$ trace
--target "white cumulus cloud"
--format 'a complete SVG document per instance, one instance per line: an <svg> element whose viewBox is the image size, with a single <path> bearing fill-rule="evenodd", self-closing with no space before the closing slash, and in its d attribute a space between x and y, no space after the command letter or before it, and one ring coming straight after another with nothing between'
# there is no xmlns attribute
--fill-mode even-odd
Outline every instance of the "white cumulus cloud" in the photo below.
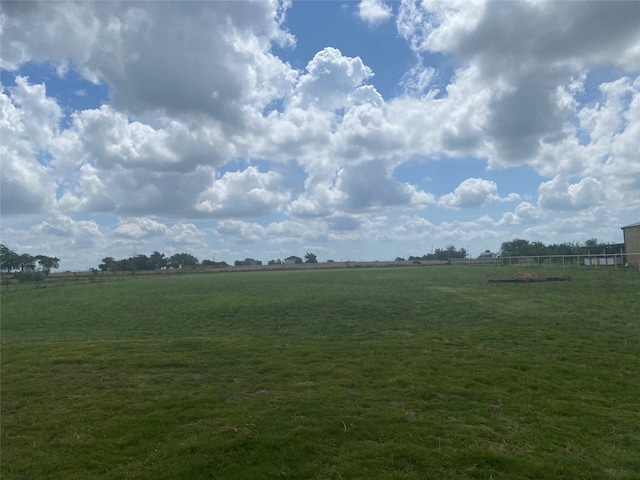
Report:
<svg viewBox="0 0 640 480"><path fill-rule="evenodd" d="M255 167L250 166L241 172L227 172L220 178L213 180L206 190L198 195L196 208L200 211L205 212L219 218L230 217L260 217L277 211L285 205L290 195L283 177L274 171L262 173Z"/></svg>
<svg viewBox="0 0 640 480"><path fill-rule="evenodd" d="M333 110L344 107L350 94L366 80L373 75L371 69L365 65L359 57L345 57L338 49L331 47L326 47L315 55L306 68L306 73L301 76L292 97L291 106L304 107L315 105L323 109Z"/></svg>
<svg viewBox="0 0 640 480"><path fill-rule="evenodd" d="M377 25L391 18L393 14L390 7L381 0L361 0L358 6L358 15L360 18L371 26Z"/></svg>
<svg viewBox="0 0 640 480"><path fill-rule="evenodd" d="M512 193L505 198L501 198L498 193L498 188L495 182L479 178L470 178L465 180L452 192L441 196L437 204L442 207L451 209L472 208L480 207L494 201L514 201L519 199L519 195Z"/></svg>
<svg viewBox="0 0 640 480"><path fill-rule="evenodd" d="M1 115L0 120L0 156L2 160L2 174L0 178L0 197L2 214L19 214L48 212L54 207L56 185L52 176L52 171L46 160L46 147L58 132L61 115L61 110L55 101L46 96L46 89L44 85L31 85L26 78L18 76L16 80L16 86L5 91L4 86L0 94Z"/></svg>
<svg viewBox="0 0 640 480"><path fill-rule="evenodd" d="M580 210L600 204L605 200L606 196L602 182L597 179L590 177L586 177L575 183L571 183L559 176L547 182L542 183L538 189L539 195L539 205L546 209L562 211L567 210Z"/></svg>

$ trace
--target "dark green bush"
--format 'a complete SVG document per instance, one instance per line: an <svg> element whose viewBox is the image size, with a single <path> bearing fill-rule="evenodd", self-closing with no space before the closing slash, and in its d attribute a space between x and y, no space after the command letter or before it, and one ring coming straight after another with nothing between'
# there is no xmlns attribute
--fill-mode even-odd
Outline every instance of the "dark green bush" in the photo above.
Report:
<svg viewBox="0 0 640 480"><path fill-rule="evenodd" d="M45 274L40 271L29 271L25 272L18 272L13 275L18 281L22 283L29 282L39 282L45 280Z"/></svg>

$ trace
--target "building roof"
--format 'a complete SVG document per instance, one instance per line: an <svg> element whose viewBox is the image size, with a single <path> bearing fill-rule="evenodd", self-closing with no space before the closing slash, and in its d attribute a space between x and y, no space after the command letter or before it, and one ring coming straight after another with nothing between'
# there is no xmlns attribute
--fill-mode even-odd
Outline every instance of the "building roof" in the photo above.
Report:
<svg viewBox="0 0 640 480"><path fill-rule="evenodd" d="M636 222L636 223L621 227L621 229L624 229L636 227L640 227L640 222Z"/></svg>

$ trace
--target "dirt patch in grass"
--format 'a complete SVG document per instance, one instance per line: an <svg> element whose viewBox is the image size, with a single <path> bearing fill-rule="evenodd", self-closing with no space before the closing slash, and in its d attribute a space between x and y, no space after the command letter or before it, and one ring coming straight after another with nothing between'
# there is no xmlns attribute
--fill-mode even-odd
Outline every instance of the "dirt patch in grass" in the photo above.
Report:
<svg viewBox="0 0 640 480"><path fill-rule="evenodd" d="M572 277L542 277L536 274L528 272L520 272L512 278L508 279L489 279L488 282L491 283L534 283L538 282L561 281L570 281Z"/></svg>
<svg viewBox="0 0 640 480"><path fill-rule="evenodd" d="M529 272L521 272L514 276L514 278L519 279L535 281L540 281L544 278L540 276Z"/></svg>

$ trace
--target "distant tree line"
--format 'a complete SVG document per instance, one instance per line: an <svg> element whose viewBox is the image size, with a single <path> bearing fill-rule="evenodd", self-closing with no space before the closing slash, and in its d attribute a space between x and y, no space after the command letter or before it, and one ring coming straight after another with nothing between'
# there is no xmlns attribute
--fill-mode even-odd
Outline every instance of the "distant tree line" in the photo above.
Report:
<svg viewBox="0 0 640 480"><path fill-rule="evenodd" d="M234 263L235 266L257 266L262 265L262 261L251 258L246 258L243 260L236 260Z"/></svg>
<svg viewBox="0 0 640 480"><path fill-rule="evenodd" d="M36 281L43 280L54 269L59 268L60 260L56 257L51 257L44 255L33 255L26 253L19 254L13 251L4 245L0 245L0 270L10 273L15 272L15 276L21 281Z"/></svg>
<svg viewBox="0 0 640 480"><path fill-rule="evenodd" d="M582 243L578 242L568 242L557 244L551 244L547 245L539 241L530 241L523 239L515 239L511 241L503 242L499 253L503 257L528 256L577 255L600 254L613 254L620 253L620 245L603 242L593 238ZM457 249L454 245L449 245L443 248L436 248L434 252L420 256L409 256L407 260L411 261L434 260L445 260L466 258L468 254L465 248ZM404 257L396 257L395 261L404 261Z"/></svg>
<svg viewBox="0 0 640 480"><path fill-rule="evenodd" d="M433 260L445 260L460 258L462 259L467 257L467 250L464 248L457 249L454 245L449 245L443 248L436 248L434 252L420 256L409 256L408 259L410 261ZM403 261L406 260L402 257L398 257L394 260L399 261Z"/></svg>
<svg viewBox="0 0 640 480"><path fill-rule="evenodd" d="M502 257L522 256L582 255L595 254L613 254L620 253L620 244L611 244L600 241L595 238L591 238L583 243L577 242L567 242L559 244L551 244L547 245L542 242L536 241L532 242L522 239L515 239L511 241L502 243L500 251Z"/></svg>
<svg viewBox="0 0 640 480"><path fill-rule="evenodd" d="M228 266L226 262L216 262L212 260L204 260L200 263L197 257L187 253L178 253L166 258L164 253L155 251L149 256L141 254L117 260L113 257L106 257L102 259L102 263L98 267L100 271L108 271L112 272L125 271L149 271L170 268L184 268L200 266L204 266L221 267Z"/></svg>

